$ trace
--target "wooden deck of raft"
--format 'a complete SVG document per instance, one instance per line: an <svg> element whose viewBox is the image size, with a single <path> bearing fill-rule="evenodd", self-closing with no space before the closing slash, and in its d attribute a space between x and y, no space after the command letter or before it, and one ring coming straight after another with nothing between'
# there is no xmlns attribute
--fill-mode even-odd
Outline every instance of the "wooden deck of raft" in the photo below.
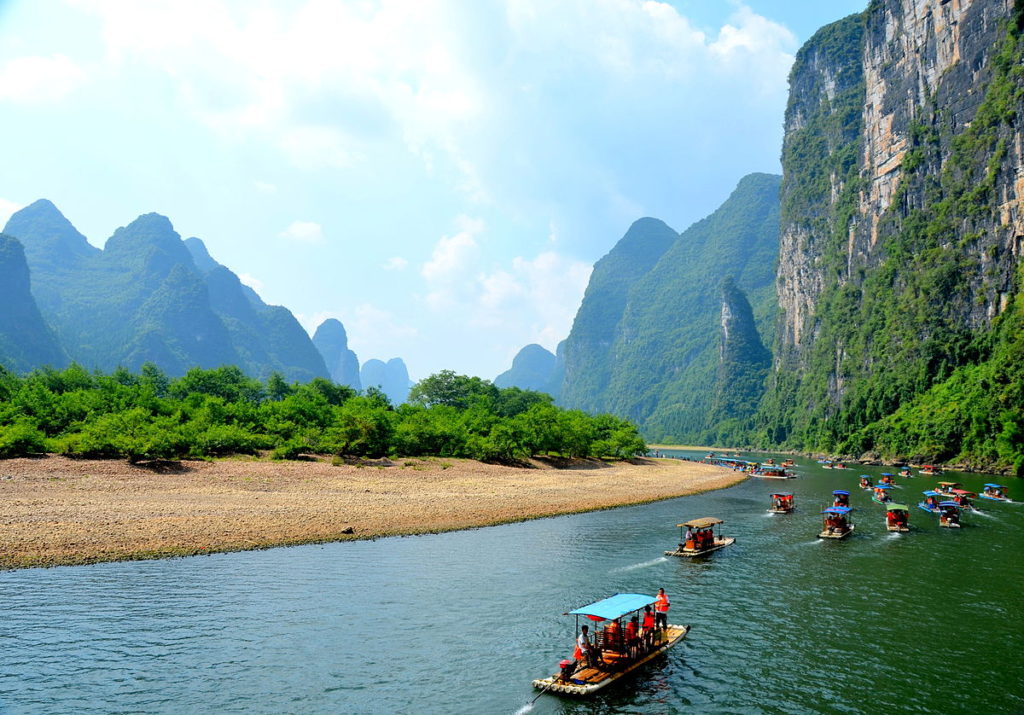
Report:
<svg viewBox="0 0 1024 715"><path fill-rule="evenodd" d="M664 631L664 640L657 644L648 652L633 661L623 654L605 652L602 662L607 664L608 668L589 667L576 671L569 682L562 682L557 675L532 681L534 687L550 692L571 695L588 695L601 689L618 679L628 674L675 645L688 633L690 626L670 624Z"/></svg>

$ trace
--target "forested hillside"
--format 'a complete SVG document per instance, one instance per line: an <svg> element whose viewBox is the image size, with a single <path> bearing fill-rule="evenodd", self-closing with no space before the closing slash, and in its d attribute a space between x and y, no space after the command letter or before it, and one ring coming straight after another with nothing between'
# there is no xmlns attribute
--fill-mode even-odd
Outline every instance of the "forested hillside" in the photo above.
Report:
<svg viewBox="0 0 1024 715"><path fill-rule="evenodd" d="M24 245L31 281L31 289L41 313L69 358L91 368L110 370L120 366L135 370L150 361L171 375L181 375L193 367L239 366L248 374L262 378L279 371L289 379L305 380L328 376L323 361L308 336L286 308L267 305L232 272L212 259L199 239L183 242L166 217L148 213L114 232L103 250L92 247L50 201L40 200L13 214L4 230ZM17 366L24 371L50 363L31 360Z"/></svg>
<svg viewBox="0 0 1024 715"><path fill-rule="evenodd" d="M712 439L717 429L713 411L719 373L723 281L733 278L733 290L743 294L753 308L754 325L770 342L775 315L773 286L778 236L778 175L753 174L742 179L730 197L715 212L678 235L662 223L647 219L634 225L614 249L598 262L565 348L566 370L559 402L571 407L607 410L639 422L646 436L653 440L698 441ZM743 382L752 390L743 399L756 404L761 394L761 385L755 380Z"/></svg>

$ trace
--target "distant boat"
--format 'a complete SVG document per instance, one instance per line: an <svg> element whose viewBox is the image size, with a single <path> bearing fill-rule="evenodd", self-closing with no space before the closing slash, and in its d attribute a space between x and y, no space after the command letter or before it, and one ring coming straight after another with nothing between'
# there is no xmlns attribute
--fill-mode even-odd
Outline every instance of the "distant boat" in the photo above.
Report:
<svg viewBox="0 0 1024 715"><path fill-rule="evenodd" d="M552 676L533 680L532 686L542 691L577 696L589 696L620 680L641 666L678 644L690 630L690 625L668 624L667 628L644 632L637 630L635 636L628 638L624 635L633 614L637 614L655 603L655 597L639 594L626 593L615 595L569 612L576 617L576 634L581 632L580 616L596 622L608 621L609 625L615 623L615 629L605 628L601 633L595 629L590 660L564 660L559 664L560 670ZM627 627L622 627L621 620L626 620Z"/></svg>
<svg viewBox="0 0 1024 715"><path fill-rule="evenodd" d="M834 502L833 506L850 506L849 501L850 491L839 489L833 491Z"/></svg>
<svg viewBox="0 0 1024 715"><path fill-rule="evenodd" d="M756 468L751 472L751 476L768 479L788 479L795 478L795 474L787 470L780 466L762 466Z"/></svg>
<svg viewBox="0 0 1024 715"><path fill-rule="evenodd" d="M899 476L909 478L913 477L912 471L909 466L905 466L900 468L899 472Z"/></svg>
<svg viewBox="0 0 1024 715"><path fill-rule="evenodd" d="M873 487L874 493L871 498L875 503L884 504L890 503L893 499L887 494L888 490L893 488L892 485L886 484L877 484Z"/></svg>
<svg viewBox="0 0 1024 715"><path fill-rule="evenodd" d="M935 489L939 493L947 495L952 495L958 489L962 487L961 483L957 482L940 481Z"/></svg>
<svg viewBox="0 0 1024 715"><path fill-rule="evenodd" d="M853 508L846 506L832 506L822 510L823 520L823 530L818 534L818 538L841 539L848 537L853 531L855 526L852 522L851 513Z"/></svg>
<svg viewBox="0 0 1024 715"><path fill-rule="evenodd" d="M777 513L781 514L790 513L795 510L794 501L794 494L787 492L775 492L770 495L770 505L768 511L772 513Z"/></svg>
<svg viewBox="0 0 1024 715"><path fill-rule="evenodd" d="M938 467L930 464L926 464L920 469L919 473L926 476L937 476L943 474L942 470Z"/></svg>
<svg viewBox="0 0 1024 715"><path fill-rule="evenodd" d="M860 475L859 486L863 489L868 490L873 489L873 485L871 477L868 475Z"/></svg>
<svg viewBox="0 0 1024 715"><path fill-rule="evenodd" d="M993 483L985 483L983 490L977 497L995 501L1012 502L1006 493L1006 488L1005 486Z"/></svg>
<svg viewBox="0 0 1024 715"><path fill-rule="evenodd" d="M676 525L680 528L680 541L677 549L670 551L664 551L665 555L684 557L695 557L704 555L733 544L735 541L735 537L725 537L720 534L715 534L714 527L724 522L716 517L703 517ZM685 538L682 531L686 527L690 532L690 538Z"/></svg>
<svg viewBox="0 0 1024 715"><path fill-rule="evenodd" d="M906 505L900 504L892 503L887 506L886 519L886 526L888 531L895 532L909 532L909 509Z"/></svg>

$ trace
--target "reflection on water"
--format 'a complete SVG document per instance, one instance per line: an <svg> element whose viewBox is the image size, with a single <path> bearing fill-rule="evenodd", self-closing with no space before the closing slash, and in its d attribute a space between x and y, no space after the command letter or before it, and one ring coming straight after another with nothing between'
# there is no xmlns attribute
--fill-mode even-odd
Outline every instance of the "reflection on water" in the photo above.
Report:
<svg viewBox="0 0 1024 715"><path fill-rule="evenodd" d="M785 487L796 493L797 513L765 518L768 493L780 483L752 480L723 491L648 505L456 533L171 560L0 573L1 712L31 713L186 712L522 712L534 697L529 680L549 673L572 651L572 619L559 614L617 591L653 592L662 585L673 599L672 621L693 624L689 638L626 685L581 703L543 694L529 712L868 712L951 709L989 713L1022 711L1024 632L1020 591L1024 581L1024 508L1019 504L984 504L984 513L966 515L960 531L939 529L935 517L913 508L908 535L885 532L882 507L852 488L857 531L841 543L817 540L818 514L834 488L855 486L858 473L879 474L883 469L828 471L807 463ZM709 514L725 519L724 531L738 542L706 559L681 561L660 555L677 541L676 522ZM934 479L907 479L901 500L913 503ZM955 479L976 491L986 478L956 474Z"/></svg>

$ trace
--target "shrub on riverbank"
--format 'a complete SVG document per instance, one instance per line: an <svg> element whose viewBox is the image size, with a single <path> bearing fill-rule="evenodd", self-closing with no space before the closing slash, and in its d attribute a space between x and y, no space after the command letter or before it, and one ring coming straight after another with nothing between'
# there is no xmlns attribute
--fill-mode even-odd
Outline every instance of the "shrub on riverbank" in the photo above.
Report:
<svg viewBox="0 0 1024 715"><path fill-rule="evenodd" d="M21 378L0 369L0 459L48 451L75 456L140 459L210 457L272 450L273 458L290 459L307 452L368 457L432 455L507 462L537 454L556 454L572 457L630 457L647 449L634 424L610 415L591 415L554 406L550 395L514 388L498 389L489 381L443 372L425 379L412 390L409 403L393 407L383 393L371 387L362 394L324 379L289 384L274 374L265 383L248 377L237 368L195 369L173 380L148 363L137 375L121 368L108 375L73 365L64 370L41 369Z"/></svg>

